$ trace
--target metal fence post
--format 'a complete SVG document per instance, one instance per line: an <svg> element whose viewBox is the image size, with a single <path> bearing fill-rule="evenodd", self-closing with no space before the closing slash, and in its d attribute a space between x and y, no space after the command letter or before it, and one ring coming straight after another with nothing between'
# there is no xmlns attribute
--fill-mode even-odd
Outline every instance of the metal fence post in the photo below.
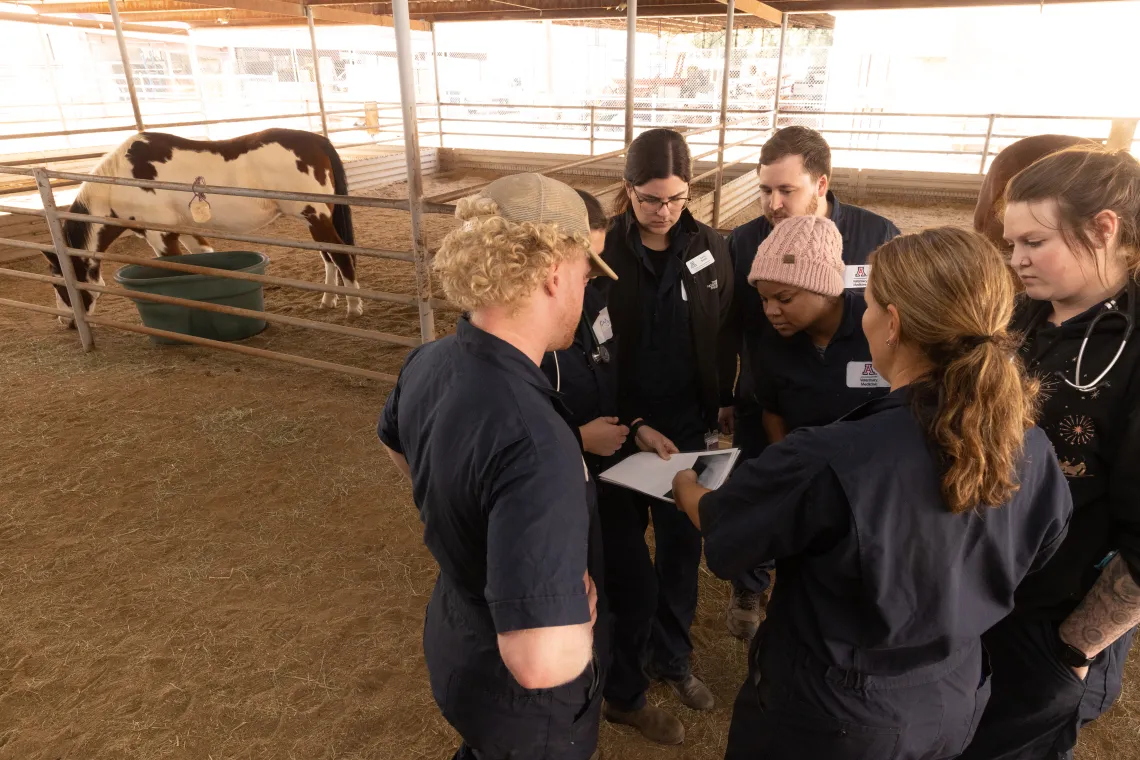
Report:
<svg viewBox="0 0 1140 760"><path fill-rule="evenodd" d="M327 138L329 133L328 128L327 118L321 83L319 59L317 44L315 33L315 27L311 7L305 6L305 12L310 36L314 77L317 93L322 126L322 134Z"/></svg>
<svg viewBox="0 0 1140 760"><path fill-rule="evenodd" d="M435 339L434 314L431 305L431 285L426 237L422 225L423 202L422 171L419 151L417 102L413 76L413 57L411 45L409 0L394 0L392 5L396 45L405 143L404 148L407 166L408 196L414 260L417 284L417 302L420 320L421 340L427 342Z"/></svg>
<svg viewBox="0 0 1140 760"><path fill-rule="evenodd" d="M778 123L780 103L780 94L785 47L786 36L788 25L788 13L782 13L781 27L778 50L775 89L771 124L771 128L774 132L778 127Z"/></svg>
<svg viewBox="0 0 1140 760"><path fill-rule="evenodd" d="M727 0L727 7L725 25L725 56L721 92L720 117L720 124L717 155L717 167L713 194L712 227L717 229L720 223L721 201L722 195L724 159L727 123L727 109L729 93L729 81L731 70L731 61L733 49L733 29L735 0Z"/></svg>
<svg viewBox="0 0 1140 760"><path fill-rule="evenodd" d="M637 0L627 0L627 45L625 118L624 141L627 148L633 140L634 122L635 65L636 39Z"/></svg>
<svg viewBox="0 0 1140 760"><path fill-rule="evenodd" d="M45 169L41 167L32 170L40 195L52 241L72 307L74 321L84 350L89 351L94 347L93 338L87 321L81 292L78 288L72 260L67 251L67 245L59 219L52 189Z"/></svg>
<svg viewBox="0 0 1140 760"><path fill-rule="evenodd" d="M431 26L432 54L437 114L437 126L439 147L444 148L444 131L442 125L442 103L440 89L438 59L436 40L436 22L432 21Z"/></svg>
<svg viewBox="0 0 1140 760"><path fill-rule="evenodd" d="M134 82L132 69L118 11L116 0L109 0L109 7L120 53L124 74L133 111L137 130L141 132L145 130Z"/></svg>
<svg viewBox="0 0 1140 760"><path fill-rule="evenodd" d="M989 115L988 125L983 148L979 170L979 175L984 175L986 171L986 166L989 155L991 140L993 133L995 121L997 117L995 113Z"/></svg>
<svg viewBox="0 0 1140 760"><path fill-rule="evenodd" d="M595 117L596 105L591 104L589 111L589 137L590 155L595 156L595 138L596 122Z"/></svg>

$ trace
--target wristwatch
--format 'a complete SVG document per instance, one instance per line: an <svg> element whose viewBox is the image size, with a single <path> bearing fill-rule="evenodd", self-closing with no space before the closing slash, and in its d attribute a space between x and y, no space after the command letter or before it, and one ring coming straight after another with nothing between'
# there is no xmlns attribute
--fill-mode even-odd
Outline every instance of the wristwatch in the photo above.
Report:
<svg viewBox="0 0 1140 760"><path fill-rule="evenodd" d="M1095 658L1087 656L1085 652L1061 639L1058 633L1056 652L1059 660L1065 665L1071 668L1079 668L1089 666Z"/></svg>
<svg viewBox="0 0 1140 760"><path fill-rule="evenodd" d="M629 425L629 431L628 435L632 438L636 438L637 433L640 428L645 425L644 419L638 419Z"/></svg>

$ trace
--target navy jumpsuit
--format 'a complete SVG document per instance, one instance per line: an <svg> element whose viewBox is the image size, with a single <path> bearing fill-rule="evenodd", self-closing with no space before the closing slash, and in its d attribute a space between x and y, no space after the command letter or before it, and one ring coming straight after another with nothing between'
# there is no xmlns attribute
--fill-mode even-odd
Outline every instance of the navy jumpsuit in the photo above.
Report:
<svg viewBox="0 0 1140 760"><path fill-rule="evenodd" d="M1048 565L1019 588L1014 612L984 638L994 666L993 696L975 740L963 757L970 760L1035 760L1071 758L1080 727L1105 713L1121 694L1124 666L1136 629L1127 633L1096 656L1083 682L1058 659L1058 627L1088 593L1112 553L1119 552L1140 584L1140 337L1133 334L1112 369L1096 387L1084 393L1069 386L1063 378L1075 381L1076 358L1092 320L1106 309L1103 302L1057 327L1047 321L1053 306L1022 297L1011 326L1026 336L1021 351L1028 368L1042 382L1042 410L1039 422L1052 441L1072 494L1074 513L1068 537ZM1108 367L1125 337L1125 319L1117 316L1102 319L1089 337L1082 363L1080 383L1089 383ZM1110 300L1114 308L1134 319L1138 308L1135 283Z"/></svg>
<svg viewBox="0 0 1140 760"><path fill-rule="evenodd" d="M591 620L583 574L588 570L599 586L603 585L600 534L595 500L578 441L567 422L568 414L541 369L518 349L461 318L455 334L412 350L387 401L377 429L382 443L406 457L412 473L413 496L424 525L424 542L441 568L425 615L424 648L433 696L447 720L464 740L455 758L487 760L587 760L596 748L605 652L605 624L595 624L594 660L577 679L557 688L533 690L522 688L505 666L498 650L497 635L517 630L580 624ZM598 621L606 619L602 598L598 598Z"/></svg>
<svg viewBox="0 0 1140 760"><path fill-rule="evenodd" d="M759 455L768 442L762 423L763 406L756 396L756 387L752 371L757 362L770 363L759 344L763 330L769 326L759 294L747 281L757 249L770 233L773 227L766 217L761 216L733 230L728 239L734 270L737 329L741 337L740 354L740 373L736 390L733 445L741 450L741 459L749 459ZM867 263L870 254L881 245L900 234L898 228L888 219L860 207L840 203L833 192L828 191L826 198L830 208L829 218L836 224L843 241L842 258L845 264L845 286L859 293L865 286L870 269ZM756 593L763 593L770 584L770 564L750 571L732 582L737 589L746 588Z"/></svg>
<svg viewBox="0 0 1140 760"><path fill-rule="evenodd" d="M725 485L701 498L700 516L708 567L718 576L730 579L766 560L776 559L779 576L765 619L751 646L749 676L735 702L726 759L912 760L955 757L969 741L984 709L990 687L980 635L1008 614L1021 579L1048 560L1064 537L1071 510L1068 488L1044 432L1030 428L1019 467L1020 489L1005 507L951 514L941 496L939 460L904 388L865 405L834 425L801 429L738 468Z"/></svg>

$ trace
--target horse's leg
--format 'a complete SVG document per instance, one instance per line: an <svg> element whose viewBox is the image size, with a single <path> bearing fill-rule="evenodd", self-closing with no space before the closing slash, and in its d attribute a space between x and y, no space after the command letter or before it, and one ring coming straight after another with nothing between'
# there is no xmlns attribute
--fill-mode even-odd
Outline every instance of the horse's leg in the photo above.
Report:
<svg viewBox="0 0 1140 760"><path fill-rule="evenodd" d="M101 272L101 260L95 259L72 257L73 268L77 281L105 285ZM102 226L96 236L94 252L104 253L116 239L128 230L122 227ZM94 313L99 293L87 291L81 291L84 313L89 316ZM70 297L64 286L55 285L57 308L71 310ZM70 329L75 329L74 318L61 316L57 318L61 325ZM52 271L57 276L61 274L58 261L54 254L50 254L48 258L52 265Z"/></svg>
<svg viewBox="0 0 1140 760"><path fill-rule="evenodd" d="M207 253L215 251L208 240L201 236L197 235L182 235L180 239L185 248L191 253Z"/></svg>
<svg viewBox="0 0 1140 760"><path fill-rule="evenodd" d="M311 237L317 242L344 244L333 225L331 215L327 213L317 213L312 206L306 206L301 214L308 223ZM322 256L331 259L343 281L344 286L359 289L355 271L355 255L322 251ZM356 296L347 296L348 316L360 316L363 311L362 300ZM328 270L326 266L326 284L328 280Z"/></svg>
<svg viewBox="0 0 1140 760"><path fill-rule="evenodd" d="M145 234L145 238L159 257L181 255L187 253L181 245L179 241L180 235L177 233L167 233L149 230Z"/></svg>
<svg viewBox="0 0 1140 760"><path fill-rule="evenodd" d="M330 255L322 250L321 255L324 263L325 273L325 286L336 286L338 283L338 272ZM336 308L339 298L337 293L323 293L321 304L321 308Z"/></svg>

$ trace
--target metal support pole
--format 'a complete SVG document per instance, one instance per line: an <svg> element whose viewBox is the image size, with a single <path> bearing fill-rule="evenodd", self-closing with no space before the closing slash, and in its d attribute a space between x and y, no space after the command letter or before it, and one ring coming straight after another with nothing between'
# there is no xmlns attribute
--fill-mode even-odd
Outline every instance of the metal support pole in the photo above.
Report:
<svg viewBox="0 0 1140 760"><path fill-rule="evenodd" d="M779 41L775 88L771 127L773 131L778 128L778 124L780 100L780 93L782 78L782 72L789 13L782 13L781 28Z"/></svg>
<svg viewBox="0 0 1140 760"><path fill-rule="evenodd" d="M407 166L407 184L421 336L424 342L435 340L434 317L431 305L431 285L426 237L422 226L423 194L418 134L418 116L413 74L413 55L411 46L409 0L393 0L392 4L405 143L404 148Z"/></svg>
<svg viewBox="0 0 1140 760"><path fill-rule="evenodd" d="M634 116L635 67L636 39L637 0L627 0L627 47L625 120L624 141L627 148L633 140Z"/></svg>
<svg viewBox="0 0 1140 760"><path fill-rule="evenodd" d="M725 26L725 56L721 90L720 123L717 156L717 166L713 196L712 223L713 228L718 228L720 223L721 199L722 195L724 159L727 123L727 111L729 92L729 83L733 50L733 28L735 4L735 0L727 0L727 8Z"/></svg>
<svg viewBox="0 0 1140 760"><path fill-rule="evenodd" d="M327 138L329 133L326 113L321 82L319 60L317 44L315 33L315 27L311 7L306 6L305 10L310 37L313 63L314 79L316 86L319 108L321 116L322 130L323 135Z"/></svg>
<svg viewBox="0 0 1140 760"><path fill-rule="evenodd" d="M440 149L444 147L444 131L442 125L442 104L440 92L438 57L436 43L436 22L432 21L431 26L432 56L436 100L438 140Z"/></svg>
<svg viewBox="0 0 1140 760"><path fill-rule="evenodd" d="M596 105L592 104L589 110L589 129L590 155L594 157L595 153Z"/></svg>
<svg viewBox="0 0 1140 760"><path fill-rule="evenodd" d="M141 132L145 130L134 82L132 69L118 11L116 0L109 0L109 6L119 48L124 74L133 111L137 130Z"/></svg>
<svg viewBox="0 0 1140 760"><path fill-rule="evenodd" d="M82 295L78 288L72 260L67 251L67 245L59 219L52 189L46 171L43 167L33 169L33 176L37 185L45 213L45 217L72 308L74 322L80 337L83 349L89 352L93 347L93 338L86 317Z"/></svg>
<svg viewBox="0 0 1140 760"><path fill-rule="evenodd" d="M979 175L984 175L986 170L986 166L989 155L990 148L996 117L995 113L989 115L988 125L983 148L979 170Z"/></svg>

